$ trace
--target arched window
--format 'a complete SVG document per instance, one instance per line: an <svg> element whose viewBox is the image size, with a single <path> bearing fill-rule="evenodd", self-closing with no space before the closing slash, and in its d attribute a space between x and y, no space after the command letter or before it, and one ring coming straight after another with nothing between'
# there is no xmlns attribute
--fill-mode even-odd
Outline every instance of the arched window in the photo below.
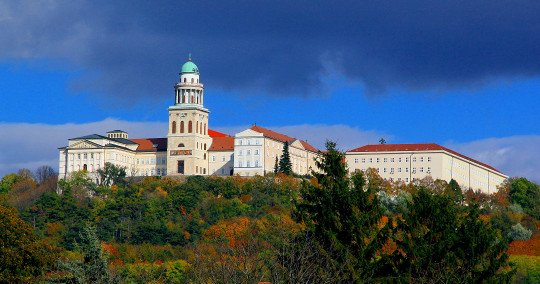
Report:
<svg viewBox="0 0 540 284"><path fill-rule="evenodd" d="M199 133L199 123L197 120L196 125L196 133Z"/></svg>
<svg viewBox="0 0 540 284"><path fill-rule="evenodd" d="M172 131L171 129L172 133L176 133L176 121L173 121L172 124Z"/></svg>
<svg viewBox="0 0 540 284"><path fill-rule="evenodd" d="M191 97L190 103L194 103L194 97L192 94Z"/></svg>
<svg viewBox="0 0 540 284"><path fill-rule="evenodd" d="M206 160L206 153L204 153L204 160Z"/></svg>
<svg viewBox="0 0 540 284"><path fill-rule="evenodd" d="M184 133L184 121L181 121L180 124L180 133Z"/></svg>
<svg viewBox="0 0 540 284"><path fill-rule="evenodd" d="M192 133L193 132L192 125L192 121L189 121L188 124L188 133Z"/></svg>
<svg viewBox="0 0 540 284"><path fill-rule="evenodd" d="M207 135L207 127L205 122L204 124L204 130L203 134Z"/></svg>
<svg viewBox="0 0 540 284"><path fill-rule="evenodd" d="M184 143L181 143L179 144L178 145L179 148L185 147Z"/></svg>
<svg viewBox="0 0 540 284"><path fill-rule="evenodd" d="M188 79L184 78L184 83L188 82L186 80Z"/></svg>
<svg viewBox="0 0 540 284"><path fill-rule="evenodd" d="M191 78L191 82L193 85L194 81L194 78Z"/></svg>
<svg viewBox="0 0 540 284"><path fill-rule="evenodd" d="M206 142L204 145L204 150L208 149L207 148Z"/></svg>
<svg viewBox="0 0 540 284"><path fill-rule="evenodd" d="M87 164L84 164L83 167L83 171L85 171L86 173L87 169Z"/></svg>

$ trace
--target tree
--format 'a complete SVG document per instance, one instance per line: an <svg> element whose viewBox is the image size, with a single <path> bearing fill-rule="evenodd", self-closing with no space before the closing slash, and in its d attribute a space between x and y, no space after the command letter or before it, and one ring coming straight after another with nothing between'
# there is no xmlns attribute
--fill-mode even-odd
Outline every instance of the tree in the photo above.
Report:
<svg viewBox="0 0 540 284"><path fill-rule="evenodd" d="M107 162L103 168L97 170L99 177L99 181L100 185L109 186L113 184L120 185L125 185L126 169L123 167L117 166L111 163Z"/></svg>
<svg viewBox="0 0 540 284"><path fill-rule="evenodd" d="M515 178L510 180L510 188L509 195L512 202L520 205L524 210L528 214L536 218L540 218L540 187L536 184L522 177L523 178Z"/></svg>
<svg viewBox="0 0 540 284"><path fill-rule="evenodd" d="M463 193L460 186L459 185L456 180L453 179L452 178L448 184L447 191L447 195L452 196L455 201L460 204L463 202L464 198Z"/></svg>
<svg viewBox="0 0 540 284"><path fill-rule="evenodd" d="M4 176L0 182L0 193L7 193L10 191L11 191L13 185L20 180L21 180L20 176L14 173L12 173Z"/></svg>
<svg viewBox="0 0 540 284"><path fill-rule="evenodd" d="M278 172L283 173L287 175L291 175L293 173L292 168L292 164L290 158L289 147L289 143L284 141L284 145L282 154L279 161L279 168Z"/></svg>
<svg viewBox="0 0 540 284"><path fill-rule="evenodd" d="M274 170L274 174L277 174L279 171L279 161L277 155L275 158Z"/></svg>
<svg viewBox="0 0 540 284"><path fill-rule="evenodd" d="M295 214L300 222L304 222L324 252L321 257L325 255L332 264L332 270L337 274L342 274L335 282L353 282L368 281L382 273L379 259L376 255L388 238L381 207L374 187L368 186L362 172L358 172L349 178L344 160L344 154L337 151L335 143L328 141L326 145L327 151L315 162L320 171L312 173L315 178L312 182L303 182L300 201L296 205Z"/></svg>
<svg viewBox="0 0 540 284"><path fill-rule="evenodd" d="M87 225L82 231L80 236L81 240L77 247L78 250L82 253L83 257L82 261L70 261L62 262L61 265L66 271L70 273L72 278L69 282L82 283L110 283L109 271L107 265L107 261L103 253L103 249L97 236L95 227Z"/></svg>
<svg viewBox="0 0 540 284"><path fill-rule="evenodd" d="M57 176L56 172L51 167L47 165L43 165L43 166L38 167L35 172L35 176L38 183L40 184L44 183L47 179L52 178Z"/></svg>
<svg viewBox="0 0 540 284"><path fill-rule="evenodd" d="M19 170L17 174L22 179L34 179L33 173L28 169L24 168L23 168Z"/></svg>
<svg viewBox="0 0 540 284"><path fill-rule="evenodd" d="M402 218L398 219L396 230L394 237L397 247L391 255L390 263L395 274L412 283L470 283L497 282L509 279L513 273L508 264L507 243L496 230L479 218L479 210L477 204L471 204L466 207L456 204L452 196L434 193L425 188L419 188L418 192L414 193L405 210L401 214Z"/></svg>
<svg viewBox="0 0 540 284"><path fill-rule="evenodd" d="M0 283L27 283L40 276L45 272L51 269L58 257L59 249L48 244L36 236L33 231L31 226L20 218L15 209L10 208L0 205Z"/></svg>

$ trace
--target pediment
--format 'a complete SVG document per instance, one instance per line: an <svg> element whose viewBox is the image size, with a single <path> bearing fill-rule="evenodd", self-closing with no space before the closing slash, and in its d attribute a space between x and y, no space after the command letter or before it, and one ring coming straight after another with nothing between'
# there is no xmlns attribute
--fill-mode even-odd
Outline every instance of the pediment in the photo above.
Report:
<svg viewBox="0 0 540 284"><path fill-rule="evenodd" d="M87 140L83 140L83 141L78 142L70 146L69 148L76 149L96 148L101 148L102 146L100 145Z"/></svg>
<svg viewBox="0 0 540 284"><path fill-rule="evenodd" d="M235 135L235 137L251 137L255 136L259 137L264 135L263 134L259 132L255 131L251 129L247 129L245 130L240 132Z"/></svg>
<svg viewBox="0 0 540 284"><path fill-rule="evenodd" d="M305 148L299 140L294 140L289 146L289 147L293 147L299 149L305 150Z"/></svg>

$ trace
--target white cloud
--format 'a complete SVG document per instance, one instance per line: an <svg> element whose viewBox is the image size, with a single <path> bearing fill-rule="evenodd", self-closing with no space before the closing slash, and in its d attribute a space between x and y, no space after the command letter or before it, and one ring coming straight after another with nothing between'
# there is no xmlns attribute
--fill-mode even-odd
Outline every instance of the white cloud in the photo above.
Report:
<svg viewBox="0 0 540 284"><path fill-rule="evenodd" d="M463 143L447 143L447 146L459 152L488 164L496 168L511 177L519 176L525 177L540 184L540 135L528 135L526 136L514 136L499 138L491 138Z"/></svg>

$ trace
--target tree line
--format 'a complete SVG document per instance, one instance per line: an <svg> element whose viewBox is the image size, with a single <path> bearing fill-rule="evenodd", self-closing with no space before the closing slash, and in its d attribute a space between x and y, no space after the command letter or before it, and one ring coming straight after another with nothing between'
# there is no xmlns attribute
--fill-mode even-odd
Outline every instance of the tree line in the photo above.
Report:
<svg viewBox="0 0 540 284"><path fill-rule="evenodd" d="M540 209L540 187L524 178L514 178L502 185L498 192L490 195L462 188L454 181L447 182L428 178L410 184L386 182L373 170L348 174L342 153L336 150L335 142L327 142L327 149L316 162L318 169L311 177L295 178L282 172L272 175L247 179L236 176L227 178L192 176L183 180L167 177L126 178L124 169L108 164L100 173L99 183L95 183L82 171L58 181L55 175L43 169L41 174L24 171L4 176L0 183L0 219L0 282L36 282L45 281L79 283L254 283L265 281L276 283L358 283L385 282L430 283L511 282L516 271L508 257L507 248L510 241L528 239L536 233Z"/></svg>

